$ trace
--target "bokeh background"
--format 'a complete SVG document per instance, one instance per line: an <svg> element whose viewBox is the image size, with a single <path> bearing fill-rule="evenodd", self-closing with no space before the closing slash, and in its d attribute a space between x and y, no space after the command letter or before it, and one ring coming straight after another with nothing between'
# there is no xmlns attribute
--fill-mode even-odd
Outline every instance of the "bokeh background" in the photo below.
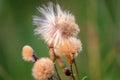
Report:
<svg viewBox="0 0 120 80"><path fill-rule="evenodd" d="M80 38L83 44L83 50L77 58L77 61L79 69L80 76L81 78L85 76L89 77L85 80L120 80L120 0L0 0L0 80L34 80L32 76L32 71L31 71L33 64L34 63L29 63L24 61L22 58L21 51L23 46L27 44L32 46L36 52L39 57L48 57L48 50L47 46L45 42L39 38L39 36L34 35L34 31L35 27L32 22L32 17L33 15L37 15L39 14L36 8L51 1L55 3L55 2L59 3L62 7L63 8L68 10L75 15L76 19L76 22L79 24L80 28L79 38Z"/></svg>

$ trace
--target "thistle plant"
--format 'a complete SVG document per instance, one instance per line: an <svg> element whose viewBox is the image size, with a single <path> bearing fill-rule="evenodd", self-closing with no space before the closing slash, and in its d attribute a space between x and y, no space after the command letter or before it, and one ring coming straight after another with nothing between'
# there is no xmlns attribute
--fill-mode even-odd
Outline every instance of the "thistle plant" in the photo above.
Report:
<svg viewBox="0 0 120 80"><path fill-rule="evenodd" d="M39 13L40 11L41 16L33 16L33 22L35 26L37 26L34 31L36 32L34 33L38 35L47 43L49 50L48 52L50 57L48 58L38 58L35 54L34 50L29 46L24 46L22 52L23 58L25 61L29 61L34 62L34 65L32 71L33 77L38 80L42 80L46 79L51 80L62 80L62 78L59 73L57 69L59 68L63 69L63 73L67 76L71 78L71 80L80 80L79 76L79 72L77 67L76 58L79 54L82 49L82 44L80 40L80 39L77 38L77 36L80 30L78 24L76 24L74 15L68 11L62 9L59 4L54 4L51 2L50 1L47 5L43 5L43 6L38 8ZM73 69L73 64L74 64L76 72L77 72L77 79L75 76ZM62 57L66 57L67 61L67 63L65 63L64 59L62 59ZM60 67L56 67L56 64L60 65L58 66ZM67 65L65 64L69 64L69 66L65 66Z"/></svg>

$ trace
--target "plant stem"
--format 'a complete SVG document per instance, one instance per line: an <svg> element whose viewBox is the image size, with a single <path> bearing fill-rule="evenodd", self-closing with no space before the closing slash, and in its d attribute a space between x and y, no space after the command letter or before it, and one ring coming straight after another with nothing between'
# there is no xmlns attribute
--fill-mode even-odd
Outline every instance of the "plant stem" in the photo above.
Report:
<svg viewBox="0 0 120 80"><path fill-rule="evenodd" d="M51 78L48 78L48 80L54 80L53 77L49 77Z"/></svg>
<svg viewBox="0 0 120 80"><path fill-rule="evenodd" d="M33 56L33 57L36 62L38 58L35 53L35 51L32 56Z"/></svg>
<svg viewBox="0 0 120 80"><path fill-rule="evenodd" d="M59 80L61 80L60 76L57 70L56 64L54 64L55 70Z"/></svg>
<svg viewBox="0 0 120 80"><path fill-rule="evenodd" d="M74 63L77 75L78 79L79 80L80 80L79 73L76 61L77 60L73 59L73 63Z"/></svg>
<svg viewBox="0 0 120 80"><path fill-rule="evenodd" d="M53 80L58 80L58 78L55 74Z"/></svg>
<svg viewBox="0 0 120 80"><path fill-rule="evenodd" d="M54 50L53 46L49 45L49 47L52 51L54 56L55 56L55 59L52 61L55 62L57 57ZM56 64L54 64L55 70L58 77L58 80L61 80L60 76L57 70Z"/></svg>
<svg viewBox="0 0 120 80"><path fill-rule="evenodd" d="M71 74L72 80L75 80L74 73L73 75L72 63L70 65Z"/></svg>
<svg viewBox="0 0 120 80"><path fill-rule="evenodd" d="M51 78L48 78L48 80L51 80Z"/></svg>

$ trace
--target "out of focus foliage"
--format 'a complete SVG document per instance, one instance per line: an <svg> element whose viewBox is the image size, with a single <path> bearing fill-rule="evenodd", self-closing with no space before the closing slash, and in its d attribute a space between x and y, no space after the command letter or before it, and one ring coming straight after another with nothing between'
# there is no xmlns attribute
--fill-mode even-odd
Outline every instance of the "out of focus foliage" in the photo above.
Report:
<svg viewBox="0 0 120 80"><path fill-rule="evenodd" d="M0 0L0 80L34 80L31 73L32 63L28 63L24 61L23 60L21 54L22 46L23 46L27 44L32 46L36 52L39 57L49 56L48 54L48 50L47 46L42 39L41 40L38 36L34 35L34 30L35 26L32 23L32 16L34 15L38 15L37 9L36 8L40 6L42 6L42 4L46 4L50 1L59 3L63 8L68 10L76 16L76 22L79 24L80 28L79 38L80 38L83 44L83 50L79 56L77 57L77 61L78 63L80 76L81 78L85 76L89 77L85 80L120 80L120 27L120 0Z"/></svg>

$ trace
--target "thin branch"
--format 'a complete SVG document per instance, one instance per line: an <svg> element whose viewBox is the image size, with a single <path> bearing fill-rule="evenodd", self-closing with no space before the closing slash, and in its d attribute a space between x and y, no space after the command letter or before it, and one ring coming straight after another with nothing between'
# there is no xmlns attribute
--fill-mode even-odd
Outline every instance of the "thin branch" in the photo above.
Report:
<svg viewBox="0 0 120 80"><path fill-rule="evenodd" d="M54 49L52 45L47 46L52 50L53 54L55 57L54 61L52 62L56 62L55 61L57 57L55 53ZM54 64L55 70L59 80L61 80L59 73L58 73L56 65Z"/></svg>
<svg viewBox="0 0 120 80"><path fill-rule="evenodd" d="M49 77L51 78L48 78L48 80L54 80L53 77Z"/></svg>
<svg viewBox="0 0 120 80"><path fill-rule="evenodd" d="M75 80L74 74L73 73L72 64L70 64L71 75L72 79L73 80Z"/></svg>
<svg viewBox="0 0 120 80"><path fill-rule="evenodd" d="M61 80L59 73L58 73L56 65L54 63L55 70L59 80Z"/></svg>
<svg viewBox="0 0 120 80"><path fill-rule="evenodd" d="M38 58L36 55L34 51L32 57L33 57L36 62Z"/></svg>
<svg viewBox="0 0 120 80"><path fill-rule="evenodd" d="M76 61L77 60L73 59L73 63L74 63L77 75L78 79L79 80L80 80L79 73Z"/></svg>

